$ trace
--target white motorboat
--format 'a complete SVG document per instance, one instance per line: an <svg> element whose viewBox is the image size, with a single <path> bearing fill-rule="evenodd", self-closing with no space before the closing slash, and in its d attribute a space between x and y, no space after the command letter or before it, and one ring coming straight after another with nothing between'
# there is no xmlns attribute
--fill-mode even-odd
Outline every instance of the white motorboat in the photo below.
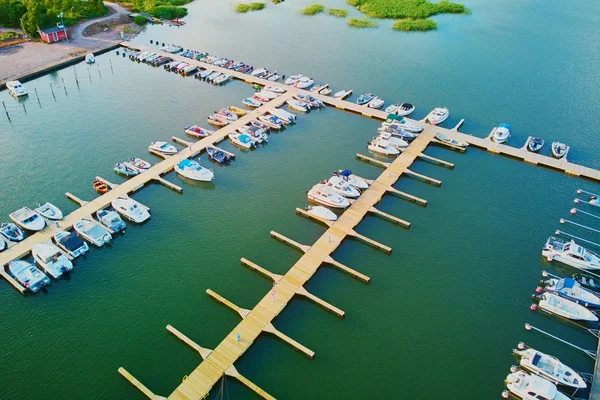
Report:
<svg viewBox="0 0 600 400"><path fill-rule="evenodd" d="M407 116L411 114L415 109L415 106L409 103L402 103L396 111L395 113L400 116Z"/></svg>
<svg viewBox="0 0 600 400"><path fill-rule="evenodd" d="M284 82L287 85L293 85L304 76L300 74L295 74L297 75L292 75L287 78Z"/></svg>
<svg viewBox="0 0 600 400"><path fill-rule="evenodd" d="M314 80L308 77L303 76L294 83L294 86L300 89L306 89L313 85L314 84Z"/></svg>
<svg viewBox="0 0 600 400"><path fill-rule="evenodd" d="M365 93L367 94L361 94L357 100L356 103L360 105L364 105L368 104L371 100L375 98L375 96L374 95L370 93Z"/></svg>
<svg viewBox="0 0 600 400"><path fill-rule="evenodd" d="M399 150L403 150L404 148L408 147L409 143L406 141L387 132L383 132L373 139L376 141L381 140L385 140L389 142L391 146L392 146Z"/></svg>
<svg viewBox="0 0 600 400"><path fill-rule="evenodd" d="M237 133L233 133L228 135L229 138L232 143L241 147L248 149L255 147L255 143L254 142L247 134Z"/></svg>
<svg viewBox="0 0 600 400"><path fill-rule="evenodd" d="M73 227L76 232L84 239L88 241L98 247L100 247L109 242L112 238L111 234L104 228L98 223L86 220L79 220L74 223Z"/></svg>
<svg viewBox="0 0 600 400"><path fill-rule="evenodd" d="M208 82L213 81L222 74L220 71L213 71L206 79Z"/></svg>
<svg viewBox="0 0 600 400"><path fill-rule="evenodd" d="M150 214L146 208L136 201L130 198L126 197L119 197L111 202L112 207L121 215L125 218L133 222L138 223L142 223L150 218Z"/></svg>
<svg viewBox="0 0 600 400"><path fill-rule="evenodd" d="M308 199L330 207L337 208L345 208L349 206L349 201L344 197L338 194L334 191L332 187L319 183L311 188L311 190L307 193Z"/></svg>
<svg viewBox="0 0 600 400"><path fill-rule="evenodd" d="M149 146L149 149L153 150L166 155L170 155L175 154L178 152L176 147L163 141L156 141L151 143Z"/></svg>
<svg viewBox="0 0 600 400"><path fill-rule="evenodd" d="M223 84L227 82L231 79L231 75L227 74L222 74L213 80L213 84L218 85L219 85Z"/></svg>
<svg viewBox="0 0 600 400"><path fill-rule="evenodd" d="M501 144L506 142L509 138L511 134L511 129L510 125L506 124L500 124L495 130L492 136L492 140L497 143Z"/></svg>
<svg viewBox="0 0 600 400"><path fill-rule="evenodd" d="M509 391L518 398L525 400L570 400L570 398L557 390L557 387L551 382L536 375L530 374L522 370L519 370L514 373L509 374L506 379L506 385Z"/></svg>
<svg viewBox="0 0 600 400"><path fill-rule="evenodd" d="M368 102L367 106L370 108L376 109L380 109L384 104L384 100L376 96L372 99L372 100Z"/></svg>
<svg viewBox="0 0 600 400"><path fill-rule="evenodd" d="M89 248L87 244L74 232L62 231L58 231L53 237L55 242L59 248L68 253L72 257L76 258L88 252Z"/></svg>
<svg viewBox="0 0 600 400"><path fill-rule="evenodd" d="M382 127L390 127L394 129L402 129L409 132L418 133L422 132L423 128L416 123L410 122L406 119L401 117L397 117L393 119L388 119L382 123Z"/></svg>
<svg viewBox="0 0 600 400"><path fill-rule="evenodd" d="M336 221L337 219L337 215L327 208L322 206L307 206L306 209L307 213L322 219L329 221Z"/></svg>
<svg viewBox="0 0 600 400"><path fill-rule="evenodd" d="M540 308L548 312L568 319L580 321L597 322L598 318L597 316L585 307L570 300L561 297L554 293L548 292L541 294L539 304Z"/></svg>
<svg viewBox="0 0 600 400"><path fill-rule="evenodd" d="M201 166L199 162L194 160L189 159L185 159L178 163L175 167L175 171L179 174L187 178L198 181L212 181L214 178L214 172L210 169Z"/></svg>
<svg viewBox="0 0 600 400"><path fill-rule="evenodd" d="M9 215L10 219L18 226L22 229L33 231L39 231L43 229L46 225L45 220L38 214L33 211L27 207L23 207Z"/></svg>
<svg viewBox="0 0 600 400"><path fill-rule="evenodd" d="M556 158L560 159L566 157L569 151L570 147L563 143L559 142L553 142L551 147L552 155Z"/></svg>
<svg viewBox="0 0 600 400"><path fill-rule="evenodd" d="M383 127L383 126L377 129L380 134L389 134L395 137L397 137L407 141L413 140L416 136L415 134L410 132L406 131L398 126L388 127Z"/></svg>
<svg viewBox="0 0 600 400"><path fill-rule="evenodd" d="M262 115L258 117L259 120L269 127L273 129L278 129L276 130L283 128L283 123L279 118L275 116Z"/></svg>
<svg viewBox="0 0 600 400"><path fill-rule="evenodd" d="M445 121L449 116L449 110L446 108L440 107L436 107L438 108L433 109L426 118L432 125L436 125L441 123Z"/></svg>
<svg viewBox="0 0 600 400"><path fill-rule="evenodd" d="M285 93L285 89L282 88L278 86L272 85L268 85L264 87L264 90L270 91L270 92L282 94Z"/></svg>
<svg viewBox="0 0 600 400"><path fill-rule="evenodd" d="M242 101L242 103L245 105L249 107L256 108L260 107L262 104L262 103L252 98L247 98Z"/></svg>
<svg viewBox="0 0 600 400"><path fill-rule="evenodd" d="M600 200L597 195L592 195L588 201L588 204L595 207L600 207Z"/></svg>
<svg viewBox="0 0 600 400"><path fill-rule="evenodd" d="M337 172L334 172L334 176L340 177L354 187L361 190L366 190L370 185L363 179L355 175L348 169L344 169Z"/></svg>
<svg viewBox="0 0 600 400"><path fill-rule="evenodd" d="M201 71L200 71L198 75L196 75L200 77L200 79L206 79L209 75L213 73L214 71L210 69L205 69Z"/></svg>
<svg viewBox="0 0 600 400"><path fill-rule="evenodd" d="M152 165L148 162L136 157L131 157L129 163L132 165L141 172L148 170L151 166Z"/></svg>
<svg viewBox="0 0 600 400"><path fill-rule="evenodd" d="M42 204L38 204L38 207L34 211L46 219L55 221L63 219L63 213L59 208L48 202Z"/></svg>
<svg viewBox="0 0 600 400"><path fill-rule="evenodd" d="M227 108L223 108L215 112L215 115L218 115L223 117L229 121L234 121L238 120L239 117L233 112Z"/></svg>
<svg viewBox="0 0 600 400"><path fill-rule="evenodd" d="M290 108L294 109L294 110L302 112L306 112L309 110L309 106L307 104L294 99L290 99L286 101L286 102Z"/></svg>
<svg viewBox="0 0 600 400"><path fill-rule="evenodd" d="M544 290L557 294L560 296L581 304L589 308L600 308L600 297L597 295L583 288L579 282L572 278L566 278L560 279L552 278L544 282L545 287Z"/></svg>
<svg viewBox="0 0 600 400"><path fill-rule="evenodd" d="M285 110L277 108L274 108L269 110L269 112L284 121L284 123L296 123L297 119L296 115Z"/></svg>
<svg viewBox="0 0 600 400"><path fill-rule="evenodd" d="M385 112L389 114L394 114L400 107L400 103L394 103L385 108Z"/></svg>
<svg viewBox="0 0 600 400"><path fill-rule="evenodd" d="M600 257L581 246L576 244L574 240L567 242L555 237L549 237L542 251L542 256L546 257L549 262L553 260L583 270L600 270Z"/></svg>
<svg viewBox="0 0 600 400"><path fill-rule="evenodd" d="M100 223L114 232L118 232L126 230L126 225L117 212L105 209L100 209L96 214L97 218Z"/></svg>
<svg viewBox="0 0 600 400"><path fill-rule="evenodd" d="M534 152L539 152L543 146L545 142L544 140L538 137L530 137L527 143L527 147L529 151Z"/></svg>
<svg viewBox="0 0 600 400"><path fill-rule="evenodd" d="M22 84L18 81L10 81L6 82L6 87L11 95L18 98L19 97L28 95L28 92Z"/></svg>
<svg viewBox="0 0 600 400"><path fill-rule="evenodd" d="M58 247L52 244L40 243L34 245L32 248L32 253L33 257L37 263L46 273L50 274L53 278L58 279L63 273L67 273L73 269L73 265L69 258L62 253Z"/></svg>
<svg viewBox="0 0 600 400"><path fill-rule="evenodd" d="M127 176L134 176L139 174L139 170L136 168L131 164L127 162L123 162L125 163L116 163L114 169L115 172L122 175Z"/></svg>
<svg viewBox="0 0 600 400"><path fill-rule="evenodd" d="M244 126L238 128L238 133L247 135L252 141L258 144L265 142L268 142L268 137L266 133L267 128L266 126L262 127L252 124L254 125Z"/></svg>
<svg viewBox="0 0 600 400"><path fill-rule="evenodd" d="M374 152L385 155L399 155L399 150L394 147L386 140L374 140L368 143L368 149Z"/></svg>
<svg viewBox="0 0 600 400"><path fill-rule="evenodd" d="M268 77L267 80L270 81L275 82L281 79L282 76L276 72L275 73Z"/></svg>
<svg viewBox="0 0 600 400"><path fill-rule="evenodd" d="M253 70L251 74L250 74L251 76L260 77L266 74L269 71L265 68L256 68L258 69Z"/></svg>
<svg viewBox="0 0 600 400"><path fill-rule="evenodd" d="M352 90L350 89L348 90L341 90L337 92L333 95L334 98L343 99L344 99L351 95L352 94Z"/></svg>
<svg viewBox="0 0 600 400"><path fill-rule="evenodd" d="M95 62L95 58L93 54L94 53L87 53L85 57L85 62L88 64L94 64Z"/></svg>
<svg viewBox="0 0 600 400"><path fill-rule="evenodd" d="M35 293L49 284L50 284L50 279L31 263L23 260L14 260L9 262L8 267L10 273L26 288Z"/></svg>
<svg viewBox="0 0 600 400"><path fill-rule="evenodd" d="M24 234L18 226L13 223L3 223L0 227L0 234L6 238L7 240L16 242L20 241L24 239Z"/></svg>
<svg viewBox="0 0 600 400"><path fill-rule="evenodd" d="M582 389L587 387L587 385L580 375L571 368L562 363L556 358L538 351L532 348L528 348L523 350L513 350L514 354L520 357L520 366L556 384Z"/></svg>
<svg viewBox="0 0 600 400"><path fill-rule="evenodd" d="M468 146L468 143L454 139L448 136L444 135L440 133L436 133L435 138L440 141L444 143L450 144L450 145L459 147L464 148Z"/></svg>
<svg viewBox="0 0 600 400"><path fill-rule="evenodd" d="M269 100L271 100L276 98L280 95L278 93L272 92L264 89L260 91L256 93L256 94L262 98Z"/></svg>
<svg viewBox="0 0 600 400"><path fill-rule="evenodd" d="M360 192L356 188L351 185L345 180L338 176L333 176L327 181L326 185L327 185L333 188L335 192L345 197L350 198L356 198L360 196Z"/></svg>

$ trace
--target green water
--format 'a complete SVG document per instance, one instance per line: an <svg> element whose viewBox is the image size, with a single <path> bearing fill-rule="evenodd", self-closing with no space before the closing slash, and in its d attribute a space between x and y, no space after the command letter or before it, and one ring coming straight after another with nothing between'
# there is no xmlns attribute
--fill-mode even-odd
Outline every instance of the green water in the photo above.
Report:
<svg viewBox="0 0 600 400"><path fill-rule="evenodd" d="M440 189L403 177L395 187L429 200L426 208L386 195L378 208L413 223L409 231L374 217L367 217L356 230L395 249L391 257L349 239L333 254L335 259L373 278L367 286L328 266L322 267L305 288L347 312L344 321L303 299L293 299L273 325L317 353L312 361L270 335L262 335L236 365L240 372L277 398L476 399L498 398L510 365L515 363L510 351L520 340L555 356L577 369L591 372L592 360L522 327L526 321L592 350L596 340L581 330L527 310L542 269L569 274L540 260L541 246L568 213L577 188L599 192L595 184L472 149L463 155L431 146L426 153L457 164L453 171L418 161L412 169L444 181ZM69 280L54 281L46 293L23 297L5 283L0 284L2 398L95 399L143 399L116 371L122 365L157 394L168 395L200 361L199 357L164 329L170 323L203 346L213 348L239 322L237 315L205 296L208 287L244 308L251 308L272 286L268 280L238 264L243 256L276 273L284 274L301 255L268 237L271 229L309 245L324 232L322 227L293 214L295 207L306 205L305 190L337 168L350 168L359 175L374 179L382 170L355 160L377 128L377 122L331 109L299 116L299 124L272 136L268 145L247 153L222 144L239 156L229 167L212 166L217 177L213 185L188 185L172 174L166 177L184 187L183 196L153 184L133 196L152 209L152 219L142 226L131 226L107 248L93 249L87 258L78 260ZM422 35L392 32L385 22L376 30L351 30L340 20L324 15L302 18L297 11L308 3L288 1L256 13L237 16L227 2L194 1L185 28L151 27L137 39L141 44L158 39L279 69L287 75L302 72L338 88L351 87L356 93L371 91L387 99L414 102L419 119L435 106L446 105L452 113L446 127L465 117L464 131L484 136L500 121L514 125L510 144L521 146L530 134L571 144L571 160L599 168L597 116L600 105L598 3L588 1L572 4L536 1L527 3L468 1L472 16L437 16L439 30ZM39 201L51 201L68 213L76 207L63 196L67 190L87 200L95 197L90 184L97 174L116 182L123 180L112 172L112 165L133 155L157 162L146 150L149 141L181 136L185 124L204 123L207 115L218 107L237 104L252 91L248 85L234 81L222 89L131 62L112 53L98 57L96 66L77 65L78 88L72 67L26 84L40 93L20 103L1 92L13 122L0 117L0 216ZM233 399L256 398L249 390L228 378L225 391ZM564 226L568 231L597 241L599 236ZM331 7L344 6L341 0L326 2ZM593 220L571 218L594 226Z"/></svg>

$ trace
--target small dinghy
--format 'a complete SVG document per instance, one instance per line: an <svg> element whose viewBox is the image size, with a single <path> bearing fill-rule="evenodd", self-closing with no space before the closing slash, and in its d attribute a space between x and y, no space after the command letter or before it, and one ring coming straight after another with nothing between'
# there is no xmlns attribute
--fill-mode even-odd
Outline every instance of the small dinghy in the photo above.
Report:
<svg viewBox="0 0 600 400"><path fill-rule="evenodd" d="M95 180L93 183L93 188L96 192L100 194L104 194L107 193L108 189L107 185L105 183L98 180Z"/></svg>
<svg viewBox="0 0 600 400"><path fill-rule="evenodd" d="M199 138L203 138L211 135L214 131L207 130L197 125L192 125L194 126L189 126L184 129L186 130L184 130L187 135Z"/></svg>
<svg viewBox="0 0 600 400"><path fill-rule="evenodd" d="M307 112L309 109L307 105L306 104L294 99L290 99L286 101L286 102L291 109L302 112Z"/></svg>
<svg viewBox="0 0 600 400"><path fill-rule="evenodd" d="M281 88L281 87L273 85L268 85L264 87L264 89L272 92L281 94L285 93L285 89Z"/></svg>
<svg viewBox="0 0 600 400"><path fill-rule="evenodd" d="M415 109L415 106L409 103L402 103L396 111L395 113L400 116L407 116L411 114Z"/></svg>
<svg viewBox="0 0 600 400"><path fill-rule="evenodd" d="M242 103L245 105L252 108L257 108L261 106L263 104L257 101L252 98L247 98L242 101Z"/></svg>
<svg viewBox="0 0 600 400"><path fill-rule="evenodd" d="M430 112L426 119L433 125L437 125L445 121L449 116L449 110L446 108L442 107L438 107L436 108Z"/></svg>
<svg viewBox="0 0 600 400"><path fill-rule="evenodd" d="M223 108L215 112L215 115L218 116L223 117L228 121L232 122L238 120L238 116L227 108Z"/></svg>
<svg viewBox="0 0 600 400"><path fill-rule="evenodd" d="M361 94L357 100L356 103L360 105L364 105L368 103L375 97L373 94L369 93L365 94Z"/></svg>
<svg viewBox="0 0 600 400"><path fill-rule="evenodd" d="M212 146L207 146L206 149L207 155L209 159L214 161L220 164L226 164L230 162L232 158L231 156L230 156L222 150L216 147Z"/></svg>
<svg viewBox="0 0 600 400"><path fill-rule="evenodd" d="M329 221L336 221L337 219L337 215L327 208L322 206L307 206L306 209L307 213L322 219Z"/></svg>
<svg viewBox="0 0 600 400"><path fill-rule="evenodd" d="M347 182L352 186L358 189L362 190L366 190L370 185L363 179L353 174L351 170L344 169L337 172L334 172L334 176L339 176Z"/></svg>
<svg viewBox="0 0 600 400"><path fill-rule="evenodd" d="M283 124L284 123L280 122L280 119L274 116L272 116L262 115L258 117L259 120L269 127L273 129L281 129L283 128Z"/></svg>
<svg viewBox="0 0 600 400"><path fill-rule="evenodd" d="M119 197L111 202L112 207L121 215L127 219L133 222L138 223L142 223L150 218L150 214L147 209L142 206L136 201L130 198Z"/></svg>
<svg viewBox="0 0 600 400"><path fill-rule="evenodd" d="M269 110L270 113L276 116L282 120L283 122L288 124L297 122L297 118L296 115L285 110L277 108L274 108Z"/></svg>
<svg viewBox="0 0 600 400"><path fill-rule="evenodd" d="M145 172L147 170L151 167L151 164L148 162L136 157L132 157L128 162L141 172Z"/></svg>
<svg viewBox="0 0 600 400"><path fill-rule="evenodd" d="M126 230L126 225L117 212L105 209L101 209L96 213L97 219L98 217L99 222L114 232L118 232Z"/></svg>
<svg viewBox="0 0 600 400"><path fill-rule="evenodd" d="M58 247L52 244L40 243L32 246L32 254L36 262L46 273L50 274L53 278L57 279L65 273L69 272L73 269L73 265L69 258L62 253Z"/></svg>
<svg viewBox="0 0 600 400"><path fill-rule="evenodd" d="M522 370L519 370L508 375L505 382L508 389L513 395L520 399L527 400L570 400L570 398L557 390L557 387L551 382L536 375L530 374Z"/></svg>
<svg viewBox="0 0 600 400"><path fill-rule="evenodd" d="M331 186L324 185L319 183L311 188L311 190L307 194L309 200L334 208L345 208L349 206L349 201L344 197L335 192Z"/></svg>
<svg viewBox="0 0 600 400"><path fill-rule="evenodd" d="M232 143L239 146L243 148L250 149L256 146L255 145L254 141L246 134L238 133L233 133L228 135L229 138Z"/></svg>
<svg viewBox="0 0 600 400"><path fill-rule="evenodd" d="M85 62L88 64L94 64L95 62L95 58L93 54L94 53L87 53L85 57Z"/></svg>
<svg viewBox="0 0 600 400"><path fill-rule="evenodd" d="M463 148L466 148L468 145L468 143L454 139L448 136L444 135L440 133L436 133L435 138L440 141L444 143Z"/></svg>
<svg viewBox="0 0 600 400"><path fill-rule="evenodd" d="M74 223L73 227L76 232L84 239L98 247L100 247L109 242L112 238L111 234L107 230L97 223L86 220L79 220Z"/></svg>
<svg viewBox="0 0 600 400"><path fill-rule="evenodd" d="M394 114L400 107L400 103L394 103L385 108L385 112L389 114Z"/></svg>
<svg viewBox="0 0 600 400"><path fill-rule="evenodd" d="M342 90L337 92L332 96L335 98L342 99L342 100L346 98L352 94L352 90L351 89L349 90Z"/></svg>
<svg viewBox="0 0 600 400"><path fill-rule="evenodd" d="M229 109L230 111L234 113L239 117L241 117L247 114L248 113L244 110L240 108L234 106L230 106Z"/></svg>
<svg viewBox="0 0 600 400"><path fill-rule="evenodd" d="M0 227L0 234L5 238L10 241L17 242L24 240L24 233L13 223L3 223Z"/></svg>
<svg viewBox="0 0 600 400"><path fill-rule="evenodd" d="M384 155L388 156L393 155L399 155L399 150L394 147L386 140L374 140L368 143L368 150Z"/></svg>
<svg viewBox="0 0 600 400"><path fill-rule="evenodd" d="M356 198L360 196L360 192L356 188L351 185L345 180L338 176L332 176L326 183L326 185L332 187L336 193L348 198Z"/></svg>
<svg viewBox="0 0 600 400"><path fill-rule="evenodd" d="M520 361L520 366L552 382L569 387L582 389L587 387L587 385L580 375L571 368L561 362L556 358L538 351L532 348L528 348L520 351L515 349L513 353L521 358Z"/></svg>
<svg viewBox="0 0 600 400"><path fill-rule="evenodd" d="M529 141L527 146L528 150L532 152L536 152L540 151L544 144L544 140L540 138L536 137L531 137Z"/></svg>
<svg viewBox="0 0 600 400"><path fill-rule="evenodd" d="M492 136L492 140L497 143L501 144L506 142L509 138L511 134L511 129L510 125L506 124L500 124L496 129Z"/></svg>
<svg viewBox="0 0 600 400"><path fill-rule="evenodd" d="M175 154L178 152L176 147L166 142L162 141L154 141L156 142L151 142L150 146L149 144L149 149L156 151L162 154L169 155Z"/></svg>
<svg viewBox="0 0 600 400"><path fill-rule="evenodd" d="M89 248L87 244L74 232L63 231L59 231L53 237L55 242L59 248L68 253L72 257L76 258L88 252Z"/></svg>
<svg viewBox="0 0 600 400"><path fill-rule="evenodd" d="M35 293L46 286L50 284L50 279L31 263L23 260L14 260L8 263L9 272L26 288Z"/></svg>
<svg viewBox="0 0 600 400"><path fill-rule="evenodd" d="M389 133L385 132L381 132L378 136L373 138L375 141L380 140L385 140L389 142L392 146L399 150L403 150L410 144L406 141Z"/></svg>
<svg viewBox="0 0 600 400"><path fill-rule="evenodd" d="M22 229L33 231L39 231L43 229L46 225L45 220L39 215L27 207L23 207L9 215L10 219L18 226Z"/></svg>
<svg viewBox="0 0 600 400"><path fill-rule="evenodd" d="M49 220L56 221L63 219L63 213L59 208L48 202L47 202L43 204L38 204L38 206L35 210L39 215Z"/></svg>
<svg viewBox="0 0 600 400"><path fill-rule="evenodd" d="M208 182L214 180L214 172L210 169L204 167L197 161L189 159L184 159L175 166L175 171L182 176L189 179L197 181L203 181Z"/></svg>
<svg viewBox="0 0 600 400"><path fill-rule="evenodd" d="M578 321L597 322L598 318L597 316L585 307L567 299L561 297L554 293L545 292L540 296L539 307L545 311L565 318Z"/></svg>
<svg viewBox="0 0 600 400"><path fill-rule="evenodd" d="M556 261L573 267L578 269L587 270L600 270L600 257L581 246L575 243L575 241L566 242L561 239L554 237L549 237L542 251L542 256L547 258L548 261Z"/></svg>
<svg viewBox="0 0 600 400"><path fill-rule="evenodd" d="M552 154L555 158L560 159L565 158L568 153L570 147L563 143L559 142L553 142L551 148Z"/></svg>
<svg viewBox="0 0 600 400"><path fill-rule="evenodd" d="M370 108L376 109L380 109L384 104L384 100L376 96L369 102L368 102L367 106Z"/></svg>
<svg viewBox="0 0 600 400"><path fill-rule="evenodd" d="M230 122L227 118L221 115L216 114L212 114L214 115L210 115L207 119L207 122L212 125L219 127L227 126Z"/></svg>
<svg viewBox="0 0 600 400"><path fill-rule="evenodd" d="M139 171L129 163L125 162L126 163L119 163L115 164L114 171L119 174L126 176L134 176L139 174Z"/></svg>
<svg viewBox="0 0 600 400"><path fill-rule="evenodd" d="M600 308L600 297L583 288L575 279L569 278L557 279L553 278L544 282L546 292L555 293L562 297L563 297L590 308Z"/></svg>

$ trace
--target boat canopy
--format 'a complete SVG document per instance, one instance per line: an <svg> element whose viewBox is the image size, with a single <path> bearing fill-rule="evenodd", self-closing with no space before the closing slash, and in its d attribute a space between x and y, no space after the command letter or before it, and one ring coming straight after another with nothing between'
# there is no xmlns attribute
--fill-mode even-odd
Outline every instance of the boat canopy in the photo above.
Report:
<svg viewBox="0 0 600 400"><path fill-rule="evenodd" d="M181 168L187 167L191 168L193 166L191 160L187 159L185 159L181 161L178 166Z"/></svg>
<svg viewBox="0 0 600 400"><path fill-rule="evenodd" d="M347 169L345 169L341 171L338 173L342 176L348 177L353 174L352 173L351 170Z"/></svg>
<svg viewBox="0 0 600 400"><path fill-rule="evenodd" d="M394 114L388 114L387 119L390 120L402 120L403 118L401 116Z"/></svg>
<svg viewBox="0 0 600 400"><path fill-rule="evenodd" d="M558 290L563 289L569 289L574 287L575 285L575 280L572 278L565 278L557 284L557 288Z"/></svg>

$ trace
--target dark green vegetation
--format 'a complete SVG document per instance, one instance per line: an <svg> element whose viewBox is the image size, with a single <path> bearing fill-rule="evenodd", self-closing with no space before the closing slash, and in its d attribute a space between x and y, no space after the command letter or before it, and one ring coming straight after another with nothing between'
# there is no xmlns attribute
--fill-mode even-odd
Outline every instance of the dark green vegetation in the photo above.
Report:
<svg viewBox="0 0 600 400"><path fill-rule="evenodd" d="M261 10L265 8L265 3L259 2L255 2L248 4L240 3L235 6L235 11L239 13L245 13L249 11L257 11Z"/></svg>
<svg viewBox="0 0 600 400"><path fill-rule="evenodd" d="M346 0L348 4L354 6L361 12L373 18L387 18L400 19L403 21L393 24L394 29L407 31L412 30L419 30L421 31L435 29L436 25L434 21L426 21L428 17L439 14L468 14L470 11L462 5L444 0L437 3L432 3L426 0Z"/></svg>
<svg viewBox="0 0 600 400"><path fill-rule="evenodd" d="M20 36L15 32L11 31L6 31L8 32L1 33L0 36L0 40L6 40L16 38Z"/></svg>
<svg viewBox="0 0 600 400"><path fill-rule="evenodd" d="M249 4L249 7L251 11L257 11L261 10L265 8L265 3L259 2L254 2Z"/></svg>
<svg viewBox="0 0 600 400"><path fill-rule="evenodd" d="M332 8L327 10L329 15L341 18L345 18L346 17L348 13L346 9L338 9Z"/></svg>
<svg viewBox="0 0 600 400"><path fill-rule="evenodd" d="M430 19L398 19L393 22L392 28L396 30L407 31L427 31L436 29L437 25L436 22Z"/></svg>
<svg viewBox="0 0 600 400"><path fill-rule="evenodd" d="M133 17L133 22L137 24L138 25L143 25L147 23L148 21L146 18L140 15Z"/></svg>
<svg viewBox="0 0 600 400"><path fill-rule="evenodd" d="M181 6L192 1L190 0L132 0L131 5L131 12L146 12L158 18L169 19L181 18L188 14L187 8Z"/></svg>
<svg viewBox="0 0 600 400"><path fill-rule="evenodd" d="M323 5L319 4L311 4L306 7L299 12L303 15L308 15L310 16L318 14L323 12L325 8Z"/></svg>
<svg viewBox="0 0 600 400"><path fill-rule="evenodd" d="M348 25L352 27L363 28L372 28L377 26L377 22L374 21L368 18L349 18L347 21Z"/></svg>
<svg viewBox="0 0 600 400"><path fill-rule="evenodd" d="M25 33L31 37L37 36L37 27L44 28L56 25L61 20L57 16L64 11L64 25L73 25L79 20L85 18L91 18L106 14L107 9L101 0L90 0L86 1L80 0L0 0L0 25L6 27L22 28Z"/></svg>

